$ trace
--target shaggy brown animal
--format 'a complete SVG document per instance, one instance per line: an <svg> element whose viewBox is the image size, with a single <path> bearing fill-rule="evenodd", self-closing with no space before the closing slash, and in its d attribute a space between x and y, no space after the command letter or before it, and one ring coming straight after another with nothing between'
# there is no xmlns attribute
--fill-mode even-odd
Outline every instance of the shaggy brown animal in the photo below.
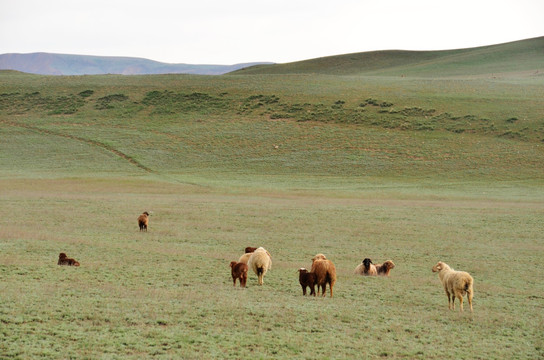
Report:
<svg viewBox="0 0 544 360"><path fill-rule="evenodd" d="M58 265L78 266L80 266L80 263L74 259L72 258L68 258L66 254L65 253L61 253L59 254Z"/></svg>
<svg viewBox="0 0 544 360"><path fill-rule="evenodd" d="M392 260L388 260L381 264L376 264L375 267L378 275L387 276L389 276L390 271L395 267L395 265Z"/></svg>
<svg viewBox="0 0 544 360"><path fill-rule="evenodd" d="M308 270L304 268L301 268L297 271L299 271L299 282L302 287L304 297L306 294L306 287L310 287L310 295L316 296L315 289L316 278L316 274L311 272L308 272Z"/></svg>
<svg viewBox="0 0 544 360"><path fill-rule="evenodd" d="M248 265L243 263L238 263L235 261L231 261L230 265L231 269L231 273L233 280L233 285L236 286L236 280L239 279L240 285L240 287L246 287L247 278L248 272Z"/></svg>
<svg viewBox="0 0 544 360"><path fill-rule="evenodd" d="M432 269L433 272L437 272L442 283L448 299L448 306L450 310L455 310L455 306L454 301L456 297L459 299L460 305L460 312L463 312L463 297L466 293L470 307L470 311L473 311L472 303L473 297L473 279L469 273L462 271L456 271L446 264L442 262L438 262Z"/></svg>
<svg viewBox="0 0 544 360"><path fill-rule="evenodd" d="M246 247L245 249L245 253L252 253L256 250L258 249L255 247Z"/></svg>
<svg viewBox="0 0 544 360"><path fill-rule="evenodd" d="M372 262L370 258L365 258L362 262L362 263L357 266L354 272L356 274L368 276L374 276L378 274L376 268L376 267Z"/></svg>
<svg viewBox="0 0 544 360"><path fill-rule="evenodd" d="M143 213L138 217L138 223L140 231L144 231L147 232L148 222L149 213L147 211Z"/></svg>
<svg viewBox="0 0 544 360"><path fill-rule="evenodd" d="M329 260L322 254L317 254L312 260L312 265L311 272L316 274L317 295L321 286L322 291L322 296L325 296L326 287L328 283L330 287L330 296L333 297L333 288L336 281L336 270L334 264Z"/></svg>

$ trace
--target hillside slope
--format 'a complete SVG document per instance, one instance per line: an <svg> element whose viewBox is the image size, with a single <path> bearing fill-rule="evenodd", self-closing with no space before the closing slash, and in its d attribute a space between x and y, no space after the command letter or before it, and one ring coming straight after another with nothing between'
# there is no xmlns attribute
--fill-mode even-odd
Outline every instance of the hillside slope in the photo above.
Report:
<svg viewBox="0 0 544 360"><path fill-rule="evenodd" d="M0 71L0 131L4 135L0 144L0 167L3 176L44 176L153 175L193 183L227 176L245 183L250 178L274 176L290 179L333 177L349 178L357 184L361 178L436 181L493 181L499 180L531 181L544 178L543 78L535 80L504 81L491 79L463 81L444 79L423 80L412 78L329 76L318 75L226 76L157 75L149 76L40 76Z"/></svg>
<svg viewBox="0 0 544 360"><path fill-rule="evenodd" d="M43 53L32 53L28 54L0 54L0 70L15 70L34 74L47 75L87 75L110 74L136 75L141 74L179 74L219 75L257 64L255 63L228 65L202 65L180 64L169 64L141 58L92 56Z"/></svg>
<svg viewBox="0 0 544 360"><path fill-rule="evenodd" d="M311 73L333 75L372 75L395 76L443 77L515 73L517 77L521 74L530 75L541 75L544 71L544 37L535 38L508 43L475 48L438 51L414 51L392 50L357 53L326 57L284 64L260 65L235 71L234 74L305 74Z"/></svg>

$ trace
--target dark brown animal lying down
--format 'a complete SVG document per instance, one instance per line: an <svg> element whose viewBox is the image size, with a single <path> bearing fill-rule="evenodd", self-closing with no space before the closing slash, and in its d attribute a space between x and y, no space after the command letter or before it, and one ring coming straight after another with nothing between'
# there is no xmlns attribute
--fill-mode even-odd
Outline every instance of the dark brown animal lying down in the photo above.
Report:
<svg viewBox="0 0 544 360"><path fill-rule="evenodd" d="M381 264L375 264L377 272L378 275L389 276L391 269L392 269L396 266L395 265L392 260L388 260Z"/></svg>
<svg viewBox="0 0 544 360"><path fill-rule="evenodd" d="M59 256L58 265L78 266L80 266L80 263L74 259L72 258L68 258L66 254L64 253L60 253Z"/></svg>

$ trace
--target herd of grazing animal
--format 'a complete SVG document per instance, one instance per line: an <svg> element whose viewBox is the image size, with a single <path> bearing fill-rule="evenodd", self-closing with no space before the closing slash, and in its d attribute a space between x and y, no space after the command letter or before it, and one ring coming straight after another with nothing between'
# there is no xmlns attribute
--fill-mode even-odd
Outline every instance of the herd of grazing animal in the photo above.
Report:
<svg viewBox="0 0 544 360"><path fill-rule="evenodd" d="M330 297L333 297L333 289L336 282L336 269L332 261L328 260L324 254L317 254L312 259L311 272L304 268L298 269L300 283L304 296L307 295L307 288L311 289L309 295L315 296L320 294L320 289L322 297L326 295L326 288L329 284ZM445 263L439 261L431 270L437 272L447 295L450 310L455 310L454 301L456 297L460 303L460 311L463 312L463 295L467 295L471 311L473 311L472 303L473 297L473 279L467 272L455 271ZM240 278L240 287L246 287L247 273L250 267L258 277L258 284L263 286L263 278L267 270L271 269L271 254L263 248L247 247L244 253L237 262L233 260L230 264L234 286L236 286L236 279ZM388 260L380 264L374 264L370 258L365 258L355 269L354 274L369 276L389 276L391 271L396 266L392 260Z"/></svg>
<svg viewBox="0 0 544 360"><path fill-rule="evenodd" d="M463 298L466 294L471 311L473 311L472 301L474 293L473 288L473 279L469 273L462 271L456 271L444 262L439 262L432 267L432 272L437 272L448 298L448 306L450 310L455 310L455 299L457 298L460 304L460 311L463 312ZM299 282L305 296L308 288L310 289L310 295L320 295L325 296L328 283L330 291L330 297L333 297L333 288L337 280L335 265L322 254L317 254L312 259L312 264L310 272L305 268L298 269L299 275ZM264 285L264 277L272 265L272 255L262 247L246 247L244 253L238 260L230 262L231 272L234 287L238 279L241 288L246 287L249 268L257 275L259 285ZM369 276L389 276L391 271L395 266L392 260L388 260L381 264L374 264L370 258L366 258L354 269L354 274ZM141 213L137 220L140 232L147 232L149 217L148 211ZM59 253L58 265L80 266L79 262L72 258L68 258L65 252Z"/></svg>

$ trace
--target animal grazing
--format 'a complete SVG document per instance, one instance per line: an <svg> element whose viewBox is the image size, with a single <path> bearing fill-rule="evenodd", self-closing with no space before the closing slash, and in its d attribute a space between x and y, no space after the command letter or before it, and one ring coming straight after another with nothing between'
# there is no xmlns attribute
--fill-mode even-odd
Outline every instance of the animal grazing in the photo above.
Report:
<svg viewBox="0 0 544 360"><path fill-rule="evenodd" d="M231 269L231 272L233 280L233 285L236 286L236 280L239 279L240 287L246 287L247 278L248 272L248 266L247 264L234 261L231 261L230 265Z"/></svg>
<svg viewBox="0 0 544 360"><path fill-rule="evenodd" d="M316 278L316 274L311 272L308 272L308 270L304 268L301 268L297 271L299 271L299 280L301 287L302 285L303 294L305 297L307 290L306 292L306 287L310 287L310 295L316 296L315 289Z"/></svg>
<svg viewBox="0 0 544 360"><path fill-rule="evenodd" d="M149 216L149 214L147 211L143 213L138 217L138 223L140 231L144 231L147 232Z"/></svg>
<svg viewBox="0 0 544 360"><path fill-rule="evenodd" d="M76 266L80 266L80 263L74 259L72 258L68 258L66 254L64 253L60 253L59 256L58 263L56 264L61 265Z"/></svg>
<svg viewBox="0 0 544 360"><path fill-rule="evenodd" d="M395 267L395 265L392 260L388 260L381 264L376 264L375 267L378 275L387 276L389 276L390 271Z"/></svg>
<svg viewBox="0 0 544 360"><path fill-rule="evenodd" d="M362 263L358 265L355 269L354 273L356 274L368 276L374 276L378 274L376 267L372 262L370 258L365 258L362 262Z"/></svg>
<svg viewBox="0 0 544 360"><path fill-rule="evenodd" d="M330 296L333 297L333 288L336 281L336 270L334 264L329 260L322 254L317 254L312 260L312 265L311 272L316 274L317 295L321 286L322 291L322 296L325 296L326 287L328 283L330 287Z"/></svg>
<svg viewBox="0 0 544 360"><path fill-rule="evenodd" d="M258 249L255 247L246 247L245 249L245 253L252 253L256 250Z"/></svg>
<svg viewBox="0 0 544 360"><path fill-rule="evenodd" d="M244 254L239 258L238 262L241 263L248 264L249 258L251 257L252 253L246 253Z"/></svg>
<svg viewBox="0 0 544 360"><path fill-rule="evenodd" d="M472 302L474 293L473 292L473 278L469 273L462 271L456 271L446 264L442 262L438 262L432 269L433 272L438 272L438 275L444 287L444 289L448 298L448 306L450 310L455 310L455 306L454 301L456 297L459 299L460 305L460 312L463 312L463 297L466 292L471 312L473 311Z"/></svg>
<svg viewBox="0 0 544 360"><path fill-rule="evenodd" d="M271 269L272 262L270 253L262 247L260 247L254 251L249 258L248 262L248 266L252 269L257 276L259 285L263 285L264 280L264 276L267 272L267 271Z"/></svg>

